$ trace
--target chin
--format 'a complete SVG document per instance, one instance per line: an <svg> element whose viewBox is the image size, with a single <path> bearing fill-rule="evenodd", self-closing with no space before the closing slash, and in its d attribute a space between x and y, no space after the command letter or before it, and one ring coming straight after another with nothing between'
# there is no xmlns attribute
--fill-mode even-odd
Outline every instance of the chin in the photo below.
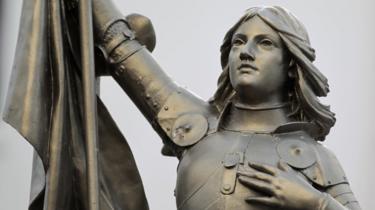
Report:
<svg viewBox="0 0 375 210"><path fill-rule="evenodd" d="M239 92L248 91L255 90L253 89L257 86L253 83L249 82L240 82L238 83L234 86L233 86L236 91Z"/></svg>
<svg viewBox="0 0 375 210"><path fill-rule="evenodd" d="M242 76L237 79L235 87L243 88L245 87L249 88L250 86L250 88L254 86L256 86L257 82L256 77L255 79L253 75L246 75Z"/></svg>

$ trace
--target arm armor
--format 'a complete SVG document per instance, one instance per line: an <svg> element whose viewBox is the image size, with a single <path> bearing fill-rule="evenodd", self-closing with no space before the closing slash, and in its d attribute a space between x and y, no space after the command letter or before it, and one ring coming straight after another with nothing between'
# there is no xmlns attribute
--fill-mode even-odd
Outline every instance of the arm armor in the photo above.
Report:
<svg viewBox="0 0 375 210"><path fill-rule="evenodd" d="M361 209L350 187L349 183L343 170L339 162L336 157L332 152L322 145L316 142L315 143L316 163L309 167L301 171L316 187L318 189L325 193L325 196L322 202L322 204L319 210L359 210Z"/></svg>
<svg viewBox="0 0 375 210"><path fill-rule="evenodd" d="M279 135L283 140L278 144L277 149L279 155L282 160L305 176L312 185L324 195L320 200L320 205L319 210L361 210L356 199L350 188L349 183L341 166L335 155L329 150L321 144L319 143L306 132L290 132ZM296 147L301 148L302 153L298 155L294 155L290 151Z"/></svg>
<svg viewBox="0 0 375 210"><path fill-rule="evenodd" d="M211 127L208 122L210 117L214 115L215 109L211 108L208 104L188 91L178 87L165 73L153 58L148 49L143 46L141 41L137 41L137 35L129 28L132 26L142 25L144 27L137 27L137 33L140 31L147 32L154 31L149 29L143 29L152 26L148 19L142 18L141 24L133 19L133 24L119 17L122 17L114 8L114 6L102 5L100 0L94 0L94 17L95 25L100 46L107 55L107 61L111 65L109 72L118 83L124 90L157 132L162 138L167 148L163 148L163 154L179 156L179 150L183 147L189 146L195 143L205 135ZM101 6L96 12L97 6Z"/></svg>

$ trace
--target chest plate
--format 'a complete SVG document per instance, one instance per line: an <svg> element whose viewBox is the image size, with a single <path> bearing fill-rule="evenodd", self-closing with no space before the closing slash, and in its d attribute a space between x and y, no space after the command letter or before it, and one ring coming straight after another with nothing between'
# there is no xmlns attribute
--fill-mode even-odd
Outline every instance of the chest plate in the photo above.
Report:
<svg viewBox="0 0 375 210"><path fill-rule="evenodd" d="M238 182L237 170L252 170L247 163L259 163L278 167L279 160L289 158L288 163L293 161L300 165L309 165L315 160L311 152L308 144L288 137L268 134L247 134L238 132L222 131L209 135L192 147L186 150L179 164L176 188L176 197L178 209L184 210L217 209L255 210L262 209L262 210L271 209L263 206L259 206L251 205L245 202L245 198L249 196L258 196L258 192L253 191ZM290 175L296 176L295 173Z"/></svg>

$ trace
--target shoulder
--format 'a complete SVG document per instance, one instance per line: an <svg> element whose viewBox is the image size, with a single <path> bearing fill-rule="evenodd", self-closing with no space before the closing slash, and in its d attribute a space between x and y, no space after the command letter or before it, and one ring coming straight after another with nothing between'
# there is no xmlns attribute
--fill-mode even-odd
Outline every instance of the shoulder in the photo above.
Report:
<svg viewBox="0 0 375 210"><path fill-rule="evenodd" d="M304 132L297 132L289 134L283 136L278 147L278 152L281 158L291 166L299 171L314 184L324 188L348 182L343 169L337 158L333 152L319 142L318 142L309 135ZM298 149L298 153L294 152Z"/></svg>
<svg viewBox="0 0 375 210"><path fill-rule="evenodd" d="M173 142L176 145L180 147L184 147L192 145L196 143L209 133L213 132L216 129L218 113L217 109L208 103L192 93L184 89L181 88L170 95L157 115L156 122L164 132L167 138Z"/></svg>
<svg viewBox="0 0 375 210"><path fill-rule="evenodd" d="M339 161L334 153L329 149L317 141L314 148L316 153L316 164L311 167L305 169L301 172L312 180L316 184L322 187L327 187L336 185L344 183L348 183L345 173Z"/></svg>

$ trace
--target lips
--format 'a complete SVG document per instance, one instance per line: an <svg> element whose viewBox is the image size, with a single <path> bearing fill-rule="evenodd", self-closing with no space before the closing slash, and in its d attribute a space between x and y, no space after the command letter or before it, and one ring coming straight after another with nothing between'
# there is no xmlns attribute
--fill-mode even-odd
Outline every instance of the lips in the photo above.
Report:
<svg viewBox="0 0 375 210"><path fill-rule="evenodd" d="M250 63L243 63L238 67L238 71L239 70L243 73L250 73L252 71L256 71L259 69L256 66Z"/></svg>

